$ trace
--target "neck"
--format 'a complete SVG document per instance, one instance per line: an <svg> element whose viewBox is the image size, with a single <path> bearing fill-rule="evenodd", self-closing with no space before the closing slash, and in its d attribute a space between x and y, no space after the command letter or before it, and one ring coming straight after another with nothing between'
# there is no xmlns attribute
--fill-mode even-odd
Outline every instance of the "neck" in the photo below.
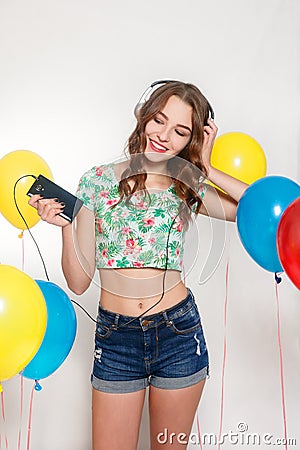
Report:
<svg viewBox="0 0 300 450"><path fill-rule="evenodd" d="M169 183L170 176L168 170L167 166L167 162L154 162L146 160L143 166L147 174L147 184L157 183L160 184L164 184Z"/></svg>

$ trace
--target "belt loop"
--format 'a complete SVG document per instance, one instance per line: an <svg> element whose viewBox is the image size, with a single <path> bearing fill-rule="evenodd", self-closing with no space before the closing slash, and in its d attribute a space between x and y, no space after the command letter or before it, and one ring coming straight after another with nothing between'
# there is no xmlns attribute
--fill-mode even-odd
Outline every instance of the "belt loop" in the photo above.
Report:
<svg viewBox="0 0 300 450"><path fill-rule="evenodd" d="M167 326L168 326L172 325L172 321L170 319L169 321L168 315L166 311L163 311L162 314Z"/></svg>
<svg viewBox="0 0 300 450"><path fill-rule="evenodd" d="M114 322L112 326L113 329L117 329L118 327L119 320L120 316L117 312L115 315Z"/></svg>

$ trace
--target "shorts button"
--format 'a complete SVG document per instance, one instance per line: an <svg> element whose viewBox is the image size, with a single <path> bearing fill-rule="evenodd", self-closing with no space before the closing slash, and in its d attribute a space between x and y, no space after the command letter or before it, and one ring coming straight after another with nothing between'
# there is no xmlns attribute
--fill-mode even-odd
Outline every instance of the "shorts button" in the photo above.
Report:
<svg viewBox="0 0 300 450"><path fill-rule="evenodd" d="M145 319L142 321L142 326L147 326L149 323L149 321Z"/></svg>

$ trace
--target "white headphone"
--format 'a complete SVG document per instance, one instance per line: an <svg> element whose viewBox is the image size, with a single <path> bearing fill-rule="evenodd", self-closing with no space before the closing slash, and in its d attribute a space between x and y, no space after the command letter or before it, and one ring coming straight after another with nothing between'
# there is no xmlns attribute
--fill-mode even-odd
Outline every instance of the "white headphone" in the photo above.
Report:
<svg viewBox="0 0 300 450"><path fill-rule="evenodd" d="M147 102L151 95L153 91L162 85L166 84L175 80L157 80L159 81L155 81L145 90L140 99L136 105L134 109L134 114L136 118L138 118L139 112L143 105ZM213 121L215 116L214 111L209 102L208 103L210 113L210 117Z"/></svg>

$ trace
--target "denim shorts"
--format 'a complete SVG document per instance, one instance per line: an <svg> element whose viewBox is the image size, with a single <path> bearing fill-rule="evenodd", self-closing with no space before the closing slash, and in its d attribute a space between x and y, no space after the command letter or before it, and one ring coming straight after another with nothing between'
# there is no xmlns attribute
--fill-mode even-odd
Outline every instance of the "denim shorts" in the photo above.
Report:
<svg viewBox="0 0 300 450"><path fill-rule="evenodd" d="M143 389L150 385L164 389L178 389L187 387L197 383L208 376L209 358L199 313L192 293L189 289L186 298L174 306L158 313L137 318L122 315L106 310L99 306L95 336L94 366L91 378L92 386L97 390L112 393L128 393Z"/></svg>

